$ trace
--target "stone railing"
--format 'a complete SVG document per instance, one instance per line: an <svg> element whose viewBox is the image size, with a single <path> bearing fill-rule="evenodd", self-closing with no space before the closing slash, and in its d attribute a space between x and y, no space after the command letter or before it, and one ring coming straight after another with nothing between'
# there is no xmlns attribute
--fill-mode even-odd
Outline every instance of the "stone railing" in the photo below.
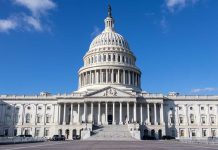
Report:
<svg viewBox="0 0 218 150"><path fill-rule="evenodd" d="M128 124L128 128L130 132L132 137L138 140L141 140L141 136L139 128L139 124L135 123L131 124Z"/></svg>
<svg viewBox="0 0 218 150"><path fill-rule="evenodd" d="M0 137L0 144L11 144L24 143L39 142L43 142L47 140L45 138L37 137Z"/></svg>
<svg viewBox="0 0 218 150"><path fill-rule="evenodd" d="M185 99L183 100L188 99L193 99L191 100L199 99L203 99L204 101L204 99L208 100L206 99L210 100L214 100L212 99L217 100L218 100L218 95L175 95L173 96L168 96L165 98L174 99Z"/></svg>

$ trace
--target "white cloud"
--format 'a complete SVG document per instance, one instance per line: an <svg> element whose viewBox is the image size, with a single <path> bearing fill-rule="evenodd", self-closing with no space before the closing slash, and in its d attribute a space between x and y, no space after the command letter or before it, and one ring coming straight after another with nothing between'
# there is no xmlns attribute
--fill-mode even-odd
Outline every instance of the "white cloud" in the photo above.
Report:
<svg viewBox="0 0 218 150"><path fill-rule="evenodd" d="M173 12L176 8L180 8L179 9L183 8L189 4L194 4L198 1L200 0L165 0L166 5L169 10Z"/></svg>
<svg viewBox="0 0 218 150"><path fill-rule="evenodd" d="M56 6L56 4L51 0L15 0L15 4L23 6L27 8L32 12L34 16L37 16L47 13L47 11L55 8Z"/></svg>
<svg viewBox="0 0 218 150"><path fill-rule="evenodd" d="M38 31L42 31L43 30L42 27L40 20L30 16L28 16L24 18L24 21L29 25L33 27L34 29Z"/></svg>
<svg viewBox="0 0 218 150"><path fill-rule="evenodd" d="M210 92L218 91L218 88L209 87L207 88L199 88L193 89L192 88L191 93L197 93Z"/></svg>
<svg viewBox="0 0 218 150"><path fill-rule="evenodd" d="M24 11L16 12L11 12L13 13L9 15L13 17L11 17L8 19L1 19L0 17L0 32L8 32L12 30L19 29L21 29L29 31L35 30L36 31L42 31L50 29L47 24L48 22L48 18L47 13L52 9L56 8L56 3L52 0L11 0L12 4L15 4L15 6L21 6L27 8L29 11L30 9L30 14Z"/></svg>
<svg viewBox="0 0 218 150"><path fill-rule="evenodd" d="M9 32L10 30L14 30L17 26L17 22L15 20L11 19L1 19L0 22L0 32Z"/></svg>

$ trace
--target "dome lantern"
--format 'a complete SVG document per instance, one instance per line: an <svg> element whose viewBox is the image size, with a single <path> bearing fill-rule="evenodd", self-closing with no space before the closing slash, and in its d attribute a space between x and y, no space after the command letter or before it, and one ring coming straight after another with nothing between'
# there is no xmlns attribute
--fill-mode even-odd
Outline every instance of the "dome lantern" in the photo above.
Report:
<svg viewBox="0 0 218 150"><path fill-rule="evenodd" d="M112 9L110 5L108 5L108 15L106 19L105 20L105 30L103 31L107 32L114 31L114 22L115 22L112 16Z"/></svg>

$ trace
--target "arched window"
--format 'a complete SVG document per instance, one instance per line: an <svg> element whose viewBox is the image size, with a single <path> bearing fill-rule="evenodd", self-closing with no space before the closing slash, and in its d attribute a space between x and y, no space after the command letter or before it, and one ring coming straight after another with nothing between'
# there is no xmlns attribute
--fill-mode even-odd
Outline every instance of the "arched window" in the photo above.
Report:
<svg viewBox="0 0 218 150"><path fill-rule="evenodd" d="M30 123L30 114L28 112L26 115L26 123Z"/></svg>

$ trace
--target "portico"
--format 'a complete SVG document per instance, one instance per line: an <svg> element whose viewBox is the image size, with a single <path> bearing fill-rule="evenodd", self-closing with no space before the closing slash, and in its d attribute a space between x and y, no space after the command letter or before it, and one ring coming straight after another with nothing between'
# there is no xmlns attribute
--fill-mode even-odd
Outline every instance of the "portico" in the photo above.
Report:
<svg viewBox="0 0 218 150"><path fill-rule="evenodd" d="M157 102L153 103L144 101L145 102L137 103L135 98L130 98L124 97L118 100L111 97L107 98L102 97L101 99L100 98L89 97L84 100L84 102L77 102L73 103L73 102L69 103L69 102L63 103L65 102L58 103L59 110L59 114L60 118L57 120L60 120L59 125L68 125L88 123L96 125L120 124L126 125L133 123L138 123L142 125L164 125L163 114L163 102ZM94 99L100 99L100 100L95 101ZM108 119L108 118L110 119L110 124Z"/></svg>

